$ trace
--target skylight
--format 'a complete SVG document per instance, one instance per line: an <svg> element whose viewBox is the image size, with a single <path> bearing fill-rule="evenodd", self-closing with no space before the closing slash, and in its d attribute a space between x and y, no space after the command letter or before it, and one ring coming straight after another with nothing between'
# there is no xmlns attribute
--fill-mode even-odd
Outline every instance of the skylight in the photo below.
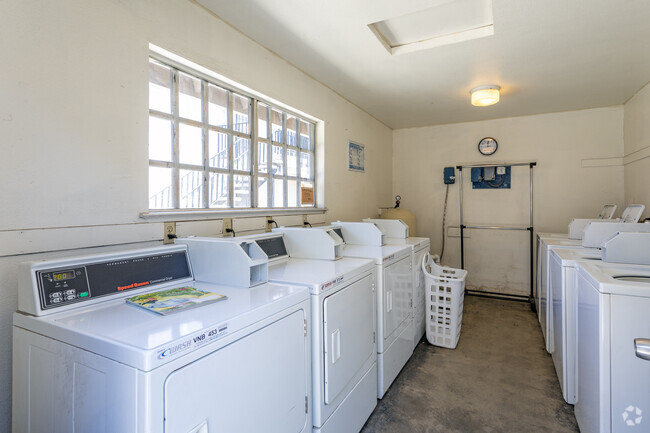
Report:
<svg viewBox="0 0 650 433"><path fill-rule="evenodd" d="M394 55L432 48L466 41L493 35L494 31L493 24L492 0L448 0L436 6L405 15L376 22L368 25L370 29L389 52Z"/></svg>

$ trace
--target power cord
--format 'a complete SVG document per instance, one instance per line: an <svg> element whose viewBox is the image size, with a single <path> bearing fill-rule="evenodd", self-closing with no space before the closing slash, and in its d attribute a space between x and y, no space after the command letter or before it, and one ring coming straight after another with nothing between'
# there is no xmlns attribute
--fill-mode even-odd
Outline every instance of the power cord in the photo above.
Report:
<svg viewBox="0 0 650 433"><path fill-rule="evenodd" d="M307 221L304 221L303 224L304 226L308 226L307 225L311 228L312 228L312 224Z"/></svg>
<svg viewBox="0 0 650 433"><path fill-rule="evenodd" d="M447 208L448 198L449 188L449 184L446 184L446 189L444 205L443 209L442 228L442 245L440 257L440 263L442 263L443 255L444 257L445 243L445 227Z"/></svg>
<svg viewBox="0 0 650 433"><path fill-rule="evenodd" d="M279 227L276 221L272 219L267 220L267 223L270 224L275 224L276 229L277 228Z"/></svg>
<svg viewBox="0 0 650 433"><path fill-rule="evenodd" d="M236 234L235 231L231 228L227 228L225 229L226 233L232 233L234 238L235 236L236 238Z"/></svg>

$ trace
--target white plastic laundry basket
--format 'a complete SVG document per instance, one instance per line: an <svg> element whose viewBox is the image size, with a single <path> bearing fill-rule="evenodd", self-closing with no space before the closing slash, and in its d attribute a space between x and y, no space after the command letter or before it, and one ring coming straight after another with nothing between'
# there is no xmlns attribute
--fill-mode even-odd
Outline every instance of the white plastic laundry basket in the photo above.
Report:
<svg viewBox="0 0 650 433"><path fill-rule="evenodd" d="M430 344L443 347L454 349L458 343L461 327L465 284L466 270L458 269L437 265L428 253L423 256L422 267L425 279L426 313L426 337Z"/></svg>

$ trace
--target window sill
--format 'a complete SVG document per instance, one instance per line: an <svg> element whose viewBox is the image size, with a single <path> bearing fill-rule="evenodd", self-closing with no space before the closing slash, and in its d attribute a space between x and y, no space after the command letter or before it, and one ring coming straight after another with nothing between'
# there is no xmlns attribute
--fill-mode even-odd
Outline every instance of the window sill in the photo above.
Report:
<svg viewBox="0 0 650 433"><path fill-rule="evenodd" d="M184 210L152 210L140 213L140 218L149 221L183 221L204 220L238 217L254 217L284 215L306 215L323 214L327 212L326 208L311 208L272 208L250 209L202 209Z"/></svg>

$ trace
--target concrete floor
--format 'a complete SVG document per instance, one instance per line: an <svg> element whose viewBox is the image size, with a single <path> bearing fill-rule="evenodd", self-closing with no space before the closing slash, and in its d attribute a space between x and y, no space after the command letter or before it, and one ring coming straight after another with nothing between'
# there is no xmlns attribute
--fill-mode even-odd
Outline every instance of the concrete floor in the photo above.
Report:
<svg viewBox="0 0 650 433"><path fill-rule="evenodd" d="M411 358L362 429L362 433L478 433L494 433L579 432L573 413L573 407L564 402L551 358L544 349L543 339L537 318L527 303L489 299L466 295L465 299L460 341L455 351L432 346L424 339L420 342Z"/></svg>

